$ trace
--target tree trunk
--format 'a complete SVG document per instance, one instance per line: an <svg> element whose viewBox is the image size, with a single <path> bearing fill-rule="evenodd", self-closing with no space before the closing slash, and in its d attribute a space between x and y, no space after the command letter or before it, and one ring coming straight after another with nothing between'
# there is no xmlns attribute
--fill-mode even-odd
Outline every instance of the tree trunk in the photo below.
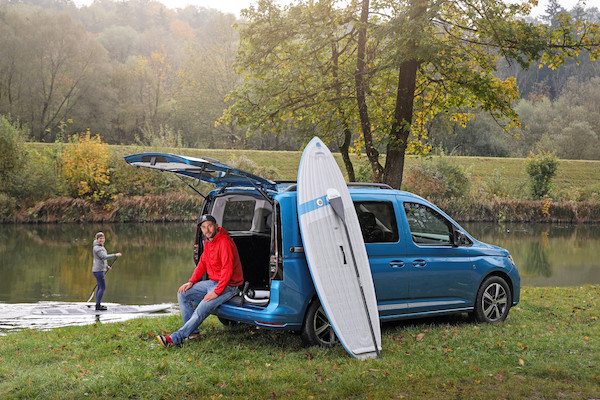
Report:
<svg viewBox="0 0 600 400"><path fill-rule="evenodd" d="M365 75L367 75L365 58L366 54L367 34L367 28L369 12L369 0L363 0L362 5L359 30L358 31L357 54L357 62L355 75L356 97L362 132L365 143L365 151L370 162L373 174L373 180L376 182L382 182L383 174L383 168L379 162L379 153L373 144L370 122L369 120L368 107L366 101L366 88Z"/></svg>
<svg viewBox="0 0 600 400"><path fill-rule="evenodd" d="M399 71L399 76L396 103L394 114L394 119L389 136L384 174L384 182L397 189L401 189L406 149L411 127L414 103L414 96L417 72L419 64L418 60L409 60L401 64Z"/></svg>
<svg viewBox="0 0 600 400"><path fill-rule="evenodd" d="M348 125L344 110L340 107L338 107L338 112L344 127L343 132L344 138L343 142L339 147L340 152L347 172L349 182L355 182L356 180L354 169L349 154L350 145L352 140L352 132ZM337 42L332 45L332 75L334 79L336 91L338 98L342 98L342 84L339 79L339 53L337 47Z"/></svg>
<svg viewBox="0 0 600 400"><path fill-rule="evenodd" d="M351 143L352 133L350 129L346 127L344 130L344 141L339 148L348 176L348 182L356 182L356 178L355 173L352 162L351 162L349 154L349 149Z"/></svg>
<svg viewBox="0 0 600 400"><path fill-rule="evenodd" d="M401 62L399 69L399 76L396 101L394 112L394 120L389 134L387 146L386 160L383 181L396 189L400 189L402 182L406 151L411 128L413 113L417 73L421 61L417 59L410 59ZM418 29L425 21L420 24L415 24L415 20L422 18L426 12L429 0L411 0L410 5L409 18L412 23L413 29ZM419 46L418 42L412 40L407 44L408 54L415 54ZM419 34L415 31L412 37L417 38Z"/></svg>

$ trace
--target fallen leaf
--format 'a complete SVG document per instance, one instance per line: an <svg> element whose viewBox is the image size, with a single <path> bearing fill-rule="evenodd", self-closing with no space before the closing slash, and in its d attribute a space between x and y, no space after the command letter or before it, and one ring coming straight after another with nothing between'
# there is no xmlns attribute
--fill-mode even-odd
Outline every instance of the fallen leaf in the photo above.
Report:
<svg viewBox="0 0 600 400"><path fill-rule="evenodd" d="M421 333L417 335L416 340L417 342L421 342L423 339L425 335L425 333Z"/></svg>
<svg viewBox="0 0 600 400"><path fill-rule="evenodd" d="M524 364L525 364L523 359L519 359L518 363L520 366L524 366Z"/></svg>

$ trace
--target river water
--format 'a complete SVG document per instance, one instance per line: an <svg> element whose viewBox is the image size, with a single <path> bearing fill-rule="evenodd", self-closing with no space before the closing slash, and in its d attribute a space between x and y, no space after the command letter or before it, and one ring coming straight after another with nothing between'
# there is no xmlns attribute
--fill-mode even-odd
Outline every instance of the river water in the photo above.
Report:
<svg viewBox="0 0 600 400"><path fill-rule="evenodd" d="M43 329L58 326L90 323L94 321L94 316L59 318L31 316L31 310L58 304L86 302L96 284L91 270L91 251L94 233L101 230L106 234L106 248L109 253L119 252L123 254L107 277L107 289L102 303L138 304L176 303L176 289L188 279L194 268L192 251L195 231L195 223L148 223L144 224L84 224L0 225L0 333L13 329L33 327ZM511 252L520 271L523 286L576 286L586 284L600 284L600 225L499 224L479 223L466 223L462 226L479 240L506 248ZM133 316L102 315L103 321L123 320ZM174 305L172 312L177 312Z"/></svg>

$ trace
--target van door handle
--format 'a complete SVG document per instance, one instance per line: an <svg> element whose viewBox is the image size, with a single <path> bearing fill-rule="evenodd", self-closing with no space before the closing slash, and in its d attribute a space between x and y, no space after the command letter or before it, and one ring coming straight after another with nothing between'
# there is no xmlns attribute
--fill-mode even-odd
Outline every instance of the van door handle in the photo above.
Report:
<svg viewBox="0 0 600 400"><path fill-rule="evenodd" d="M425 267L426 265L426 261L424 260L414 260L412 263L414 267L419 268Z"/></svg>
<svg viewBox="0 0 600 400"><path fill-rule="evenodd" d="M405 264L404 261L391 261L390 264L391 267L394 268L400 268L404 267Z"/></svg>

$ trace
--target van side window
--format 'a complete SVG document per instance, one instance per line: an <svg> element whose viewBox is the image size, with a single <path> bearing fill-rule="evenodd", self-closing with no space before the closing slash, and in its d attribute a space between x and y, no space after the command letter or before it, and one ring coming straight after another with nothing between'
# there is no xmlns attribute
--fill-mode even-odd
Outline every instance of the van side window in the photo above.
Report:
<svg viewBox="0 0 600 400"><path fill-rule="evenodd" d="M384 243L389 242L394 243L398 242L399 238L397 221L392 202L367 202L355 201L354 204L356 210L362 233L365 243Z"/></svg>
<svg viewBox="0 0 600 400"><path fill-rule="evenodd" d="M223 216L222 226L229 231L250 231L252 227L255 205L255 200L246 200L242 201L228 201L225 205Z"/></svg>
<svg viewBox="0 0 600 400"><path fill-rule="evenodd" d="M420 245L452 245L451 224L444 217L434 210L422 204L404 202L404 207L413 242Z"/></svg>

